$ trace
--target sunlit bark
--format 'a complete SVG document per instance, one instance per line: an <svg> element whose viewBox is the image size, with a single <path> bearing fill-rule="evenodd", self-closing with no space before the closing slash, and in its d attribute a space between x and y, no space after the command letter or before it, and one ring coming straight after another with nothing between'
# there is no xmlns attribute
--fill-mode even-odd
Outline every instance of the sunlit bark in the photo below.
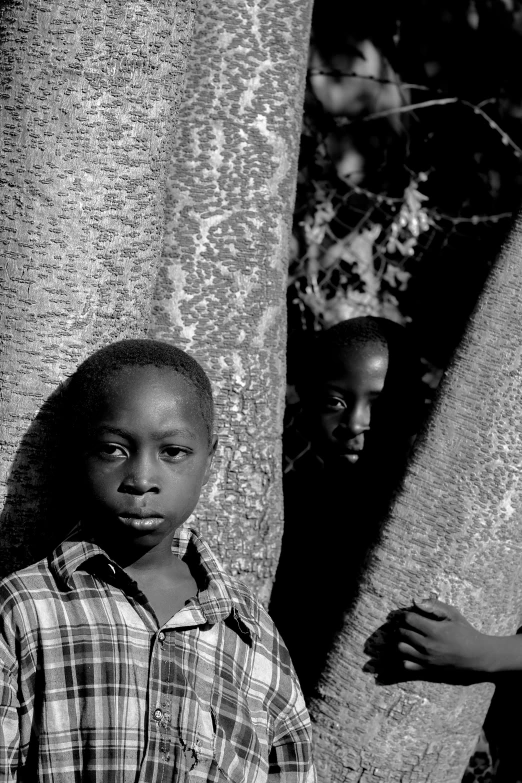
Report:
<svg viewBox="0 0 522 783"><path fill-rule="evenodd" d="M267 601L276 567L282 529L281 462L280 458L284 384L285 328L285 294L289 236L293 206L311 11L311 0L225 0L220 3L204 0L198 8L186 87L170 163L165 246L151 334L179 343L199 358L210 373L215 389L220 444L215 478L198 507L196 524L206 533L228 566Z"/></svg>

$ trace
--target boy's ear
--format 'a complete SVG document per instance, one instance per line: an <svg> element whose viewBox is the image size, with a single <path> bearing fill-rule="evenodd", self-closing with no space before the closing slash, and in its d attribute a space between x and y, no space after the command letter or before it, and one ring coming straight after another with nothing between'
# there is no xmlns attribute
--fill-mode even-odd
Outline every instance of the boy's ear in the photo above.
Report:
<svg viewBox="0 0 522 783"><path fill-rule="evenodd" d="M208 482L210 475L212 465L218 443L218 436L214 434L212 437L207 460L207 464L204 477L203 484L204 485Z"/></svg>

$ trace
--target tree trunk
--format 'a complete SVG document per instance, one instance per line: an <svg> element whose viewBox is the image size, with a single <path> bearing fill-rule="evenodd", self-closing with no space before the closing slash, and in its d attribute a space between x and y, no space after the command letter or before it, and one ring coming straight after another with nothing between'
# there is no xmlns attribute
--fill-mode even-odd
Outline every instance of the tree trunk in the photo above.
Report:
<svg viewBox="0 0 522 783"><path fill-rule="evenodd" d="M262 600L267 602L276 567L282 530L281 447L284 384L285 326L285 291L287 276L287 250L294 195L312 0L222 0L202 0L197 13L189 73L170 166L165 249L156 298L153 335L176 343L198 357L210 374L216 394L217 426L220 442L214 481L197 507L195 524L205 533L230 568L252 586Z"/></svg>
<svg viewBox="0 0 522 783"><path fill-rule="evenodd" d="M177 110L194 13L194 0L105 0L5 0L0 17L1 136L0 141L0 213L4 261L1 280L0 369L3 398L1 448L2 479L8 490L2 523L0 567L6 572L36 558L42 542L49 546L49 529L41 522L49 503L47 479L49 464L47 421L53 406L41 406L57 386L85 356L105 342L143 332L149 320L151 298L163 232L165 139ZM71 509L70 525L82 509Z"/></svg>
<svg viewBox="0 0 522 783"><path fill-rule="evenodd" d="M369 657L363 652L366 640L384 623L390 610L410 605L412 597L424 597L433 591L442 599L458 606L472 623L489 634L513 634L518 627L522 594L522 313L521 220L520 216L494 269L446 379L431 422L416 449L401 492L393 506L369 562L355 608L344 621L311 708L315 726L316 755L323 783L384 781L454 783L460 781L485 715L493 686L485 684L464 687L417 682L380 686L362 668Z"/></svg>

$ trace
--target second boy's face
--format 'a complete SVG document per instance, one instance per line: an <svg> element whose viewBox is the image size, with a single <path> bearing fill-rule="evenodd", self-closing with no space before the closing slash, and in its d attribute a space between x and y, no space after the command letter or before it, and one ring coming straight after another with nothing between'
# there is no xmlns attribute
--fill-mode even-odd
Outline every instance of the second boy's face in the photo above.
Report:
<svg viewBox="0 0 522 783"><path fill-rule="evenodd" d="M324 372L315 400L314 409L312 413L314 446L325 459L334 459L350 465L358 462L365 448L367 435L371 427L372 408L383 390L388 366L388 352L380 346L371 344L362 348L341 350L333 356L325 357Z"/></svg>
<svg viewBox="0 0 522 783"><path fill-rule="evenodd" d="M191 384L174 370L149 366L124 368L111 381L107 392L103 394L84 446L83 483L86 497L88 524L103 537L121 536L128 542L149 549L171 536L193 511L202 487L208 480L215 444L209 445L207 432L195 391Z"/></svg>

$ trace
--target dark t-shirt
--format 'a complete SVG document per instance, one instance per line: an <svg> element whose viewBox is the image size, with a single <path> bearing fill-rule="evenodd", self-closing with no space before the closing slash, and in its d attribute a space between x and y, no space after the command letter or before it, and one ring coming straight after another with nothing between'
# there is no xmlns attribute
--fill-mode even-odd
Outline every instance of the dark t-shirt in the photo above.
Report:
<svg viewBox="0 0 522 783"><path fill-rule="evenodd" d="M285 508L285 523L281 554L270 608L270 612L289 650L306 697L312 694L335 635L355 598L366 555L376 536L377 524L384 500L369 472L354 467L328 468L311 456L300 461L284 478Z"/></svg>

